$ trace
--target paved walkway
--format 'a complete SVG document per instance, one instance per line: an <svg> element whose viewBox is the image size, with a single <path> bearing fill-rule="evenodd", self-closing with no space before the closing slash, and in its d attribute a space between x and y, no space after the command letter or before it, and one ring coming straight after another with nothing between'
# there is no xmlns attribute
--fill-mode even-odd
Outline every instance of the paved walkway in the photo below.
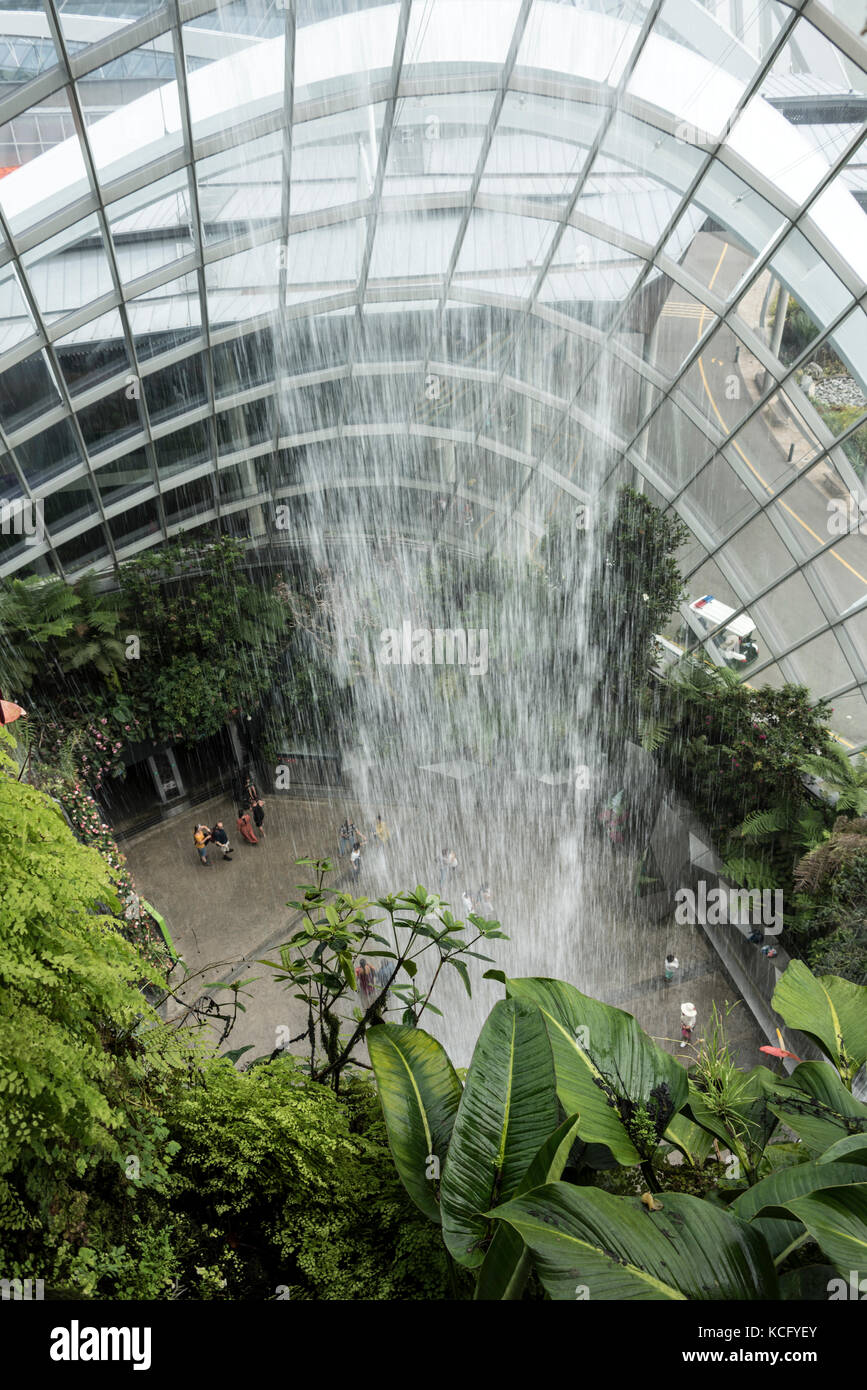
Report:
<svg viewBox="0 0 867 1390"><path fill-rule="evenodd" d="M387 856L376 847L368 850L359 892L374 897L421 883L437 892L435 856L439 842L453 844L460 861L454 895L488 880L494 891L494 911L511 940L492 942L486 951L507 974L561 976L585 991L633 1013L648 1032L680 1057L679 1013L681 1000L690 999L698 1008L698 1034L709 1020L712 1004L740 998L699 927L657 925L644 920L640 901L615 888L627 880L632 867L627 857L595 842L590 855L573 841L527 832L517 838L501 826L480 827L477 815L464 821L452 803L443 814L453 832L447 840L432 806L418 813L385 804L378 807L395 833ZM193 977L179 993L191 1003L211 981L261 976L241 998L248 1010L239 1015L226 1049L252 1045L251 1057L271 1052L281 1039L303 1031L303 1009L256 959L273 953L290 936L297 918L287 904L305 873L294 864L295 858L337 854L334 831L347 812L363 827L376 816L353 802L270 797L267 801L266 836L256 847L237 842L233 862L225 865L217 855L208 869L200 866L192 844L193 821L223 819L235 844L234 815L229 801L218 800L146 833L124 847L139 891L165 915L176 945ZM425 1016L425 1025L446 1042L456 1065L467 1065L482 1021L502 993L500 985L480 979L486 963L473 961L473 999L468 999L456 972L444 972L433 998L446 1017ZM763 1039L743 1002L730 1017L729 1040L738 1059L747 1067L762 1060L756 1049ZM661 976L666 952L675 951L684 968L680 982L666 987ZM351 887L346 861L338 861L334 886ZM504 836L487 861L485 850L493 833ZM575 903L586 904L580 921ZM229 994L210 990L218 1000Z"/></svg>

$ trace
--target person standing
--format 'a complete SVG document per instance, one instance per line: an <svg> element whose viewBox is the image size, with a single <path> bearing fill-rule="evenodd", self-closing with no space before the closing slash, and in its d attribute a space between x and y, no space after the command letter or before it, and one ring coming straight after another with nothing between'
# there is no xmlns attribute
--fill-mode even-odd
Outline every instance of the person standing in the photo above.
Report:
<svg viewBox="0 0 867 1390"><path fill-rule="evenodd" d="M253 806L252 811L254 823L257 831L260 837L264 838L264 830L263 825L265 816L264 803L261 799L258 799Z"/></svg>
<svg viewBox="0 0 867 1390"><path fill-rule="evenodd" d="M346 852L351 848L352 840L348 819L345 818L339 829L339 856L343 857Z"/></svg>
<svg viewBox="0 0 867 1390"><path fill-rule="evenodd" d="M664 981L666 984L670 983L675 979L680 968L680 964L675 954L670 953L666 955L664 969Z"/></svg>
<svg viewBox="0 0 867 1390"><path fill-rule="evenodd" d="M488 885L481 887L479 892L478 909L480 913L487 914L493 911L493 902L491 890Z"/></svg>
<svg viewBox="0 0 867 1390"><path fill-rule="evenodd" d="M376 820L375 829L375 835L384 851L390 839L390 833L386 825L378 813Z"/></svg>
<svg viewBox="0 0 867 1390"><path fill-rule="evenodd" d="M249 811L239 807L238 812L237 828L241 836L250 844L257 844L258 840L254 832L252 822Z"/></svg>
<svg viewBox="0 0 867 1390"><path fill-rule="evenodd" d="M361 864L361 848L360 843L356 840L350 855L351 868L356 882L360 876Z"/></svg>
<svg viewBox="0 0 867 1390"><path fill-rule="evenodd" d="M251 809L254 806L259 796L257 788L249 776L245 777L245 797Z"/></svg>
<svg viewBox="0 0 867 1390"><path fill-rule="evenodd" d="M685 1048L692 1038L692 1031L696 1021L697 1011L694 1005L690 1002L684 1002L681 1006L681 1048Z"/></svg>
<svg viewBox="0 0 867 1390"><path fill-rule="evenodd" d="M223 862L231 862L231 857L233 853L233 849L229 843L228 836L222 821L217 821L213 829L210 834L210 842L214 843L222 852Z"/></svg>
<svg viewBox="0 0 867 1390"><path fill-rule="evenodd" d="M207 840L211 833L208 827L198 824L194 827L194 844L201 862L205 867L210 866L207 854Z"/></svg>
<svg viewBox="0 0 867 1390"><path fill-rule="evenodd" d="M473 900L467 889L463 891L462 898L462 903L465 913L469 914L475 911Z"/></svg>

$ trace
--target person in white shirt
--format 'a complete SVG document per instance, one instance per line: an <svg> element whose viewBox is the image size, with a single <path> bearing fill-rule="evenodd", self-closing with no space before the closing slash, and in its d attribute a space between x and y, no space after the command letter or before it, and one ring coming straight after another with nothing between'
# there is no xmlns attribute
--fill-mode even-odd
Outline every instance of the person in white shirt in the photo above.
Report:
<svg viewBox="0 0 867 1390"><path fill-rule="evenodd" d="M467 914L474 912L474 905L473 900L468 891L466 889L462 895L462 902L464 910Z"/></svg>
<svg viewBox="0 0 867 1390"><path fill-rule="evenodd" d="M678 959L674 954L669 953L666 956L664 968L664 979L665 983L669 983L675 979L680 966Z"/></svg>

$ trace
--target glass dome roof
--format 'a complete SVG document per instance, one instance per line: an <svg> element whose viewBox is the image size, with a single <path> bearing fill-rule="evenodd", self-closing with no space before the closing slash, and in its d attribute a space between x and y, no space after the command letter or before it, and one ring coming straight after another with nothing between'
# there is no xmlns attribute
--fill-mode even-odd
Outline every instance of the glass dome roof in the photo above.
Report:
<svg viewBox="0 0 867 1390"><path fill-rule="evenodd" d="M0 533L0 575L105 568L180 531L215 524L276 546L292 543L282 518L310 519L336 536L378 531L384 510L404 534L425 536L443 493L461 499L449 541L466 549L533 552L546 528L619 483L632 481L687 522L692 539L680 557L691 601L708 594L754 623L759 656L748 671L751 684L802 682L834 704L833 728L849 750L867 746L867 57L863 4L726 0L569 4L546 0L230 0L122 1L32 0L0 11L0 501L38 501L45 524L36 537ZM705 627L686 603L666 637L709 644Z"/></svg>

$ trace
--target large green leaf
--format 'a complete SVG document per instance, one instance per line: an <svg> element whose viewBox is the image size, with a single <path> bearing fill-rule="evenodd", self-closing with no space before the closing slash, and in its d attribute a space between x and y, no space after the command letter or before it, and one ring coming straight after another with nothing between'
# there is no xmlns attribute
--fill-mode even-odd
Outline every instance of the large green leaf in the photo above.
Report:
<svg viewBox="0 0 867 1390"><path fill-rule="evenodd" d="M520 1300L531 1266L530 1254L516 1230L506 1222L499 1222L478 1275L475 1296L476 1300ZM578 1116L570 1116L548 1139L535 1157L516 1191L516 1196L550 1182L559 1181L578 1133Z"/></svg>
<svg viewBox="0 0 867 1390"><path fill-rule="evenodd" d="M553 1059L543 1019L536 1007L513 999L497 1002L482 1028L466 1078L443 1173L440 1197L444 1240L455 1260L474 1269L483 1263L490 1224L484 1215L492 1206L513 1196L534 1157L559 1123Z"/></svg>
<svg viewBox="0 0 867 1390"><path fill-rule="evenodd" d="M817 977L801 961L792 961L778 982L772 1001L773 1006L789 1026L807 1034L836 1066L849 1090L856 1074L867 1058L867 988L833 975Z"/></svg>
<svg viewBox="0 0 867 1390"><path fill-rule="evenodd" d="M818 1162L823 1164L840 1161L851 1163L858 1163L867 1165L867 1131L859 1134L850 1135L836 1142L819 1157Z"/></svg>
<svg viewBox="0 0 867 1390"><path fill-rule="evenodd" d="M444 1049L438 1041L421 1029L385 1022L370 1029L367 1035L368 1049L385 1118L390 1147L400 1176L408 1192L424 1214L436 1221L440 1220L439 1190L440 1178L462 1092L461 1083Z"/></svg>
<svg viewBox="0 0 867 1390"><path fill-rule="evenodd" d="M713 1136L681 1113L672 1118L664 1134L663 1138L680 1150L687 1158L693 1167L700 1168L712 1150L713 1144Z"/></svg>
<svg viewBox="0 0 867 1390"><path fill-rule="evenodd" d="M776 1115L797 1133L807 1147L818 1156L843 1138L867 1132L867 1107L852 1096L832 1066L818 1062L806 1062L798 1065L788 1078L777 1078L771 1107Z"/></svg>
<svg viewBox="0 0 867 1390"><path fill-rule="evenodd" d="M867 1188L867 1169L861 1165L844 1163L823 1164L813 1161L787 1167L768 1176L740 1195L732 1204L730 1209L743 1220L750 1221L761 1213L767 1214L770 1209L786 1208L792 1200L822 1189L862 1184Z"/></svg>
<svg viewBox="0 0 867 1390"><path fill-rule="evenodd" d="M786 1205L787 1209L802 1222L822 1251L841 1273L847 1275L852 1271L867 1270L867 1190L863 1184L828 1189L790 1200Z"/></svg>
<svg viewBox="0 0 867 1390"><path fill-rule="evenodd" d="M658 1047L628 1013L588 997L569 984L552 979L530 978L507 980L508 996L536 1004L543 1013L554 1058L558 1095L567 1113L579 1112L579 1135L585 1142L605 1144L620 1164L635 1165L653 1149L652 1132L658 1140L687 1099L687 1075L679 1061Z"/></svg>
<svg viewBox="0 0 867 1390"><path fill-rule="evenodd" d="M684 1300L777 1298L778 1290L776 1273L765 1241L748 1224L708 1203L684 1194L661 1194L662 1209L650 1212L638 1198L617 1197L598 1189L572 1186L561 1182L540 1187L497 1208L493 1215L512 1224L532 1252L535 1267L552 1300Z"/></svg>

